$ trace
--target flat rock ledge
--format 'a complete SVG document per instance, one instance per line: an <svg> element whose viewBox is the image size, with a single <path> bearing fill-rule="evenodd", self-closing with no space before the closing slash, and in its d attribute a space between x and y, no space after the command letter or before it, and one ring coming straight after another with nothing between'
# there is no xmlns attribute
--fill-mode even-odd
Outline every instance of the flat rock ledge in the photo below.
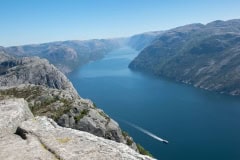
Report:
<svg viewBox="0 0 240 160"><path fill-rule="evenodd" d="M58 126L53 120L46 117L33 117L26 103L23 99L9 99L0 101L0 119L1 123L0 128L0 159L3 160L43 160L88 160L86 159L96 160L151 160L152 158L140 154L136 152L127 145L99 137L86 132Z"/></svg>

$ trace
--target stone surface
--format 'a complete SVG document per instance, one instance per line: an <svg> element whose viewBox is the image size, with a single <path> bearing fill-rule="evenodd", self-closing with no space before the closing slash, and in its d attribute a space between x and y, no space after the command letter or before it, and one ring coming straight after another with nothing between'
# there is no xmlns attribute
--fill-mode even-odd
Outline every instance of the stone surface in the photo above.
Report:
<svg viewBox="0 0 240 160"><path fill-rule="evenodd" d="M22 99L9 99L0 101L0 106L1 112L0 119L1 121L0 130L6 132L1 132L0 141L0 160L52 160L56 159L67 160L84 160L88 159L95 160L149 160L153 158L141 155L128 146L124 144L98 137L89 133L59 126L52 119L45 117L33 117L29 110L26 102ZM5 119L10 116L9 120ZM5 127L7 123L9 126Z"/></svg>
<svg viewBox="0 0 240 160"><path fill-rule="evenodd" d="M88 132L98 136L113 140L115 141L124 143L124 138L122 135L121 130L118 124L113 120L109 117L101 110L93 108L88 108L88 113L79 120L74 120L74 117L76 117L80 114L77 111L75 115L71 109L70 114L66 114L61 117L58 122L61 126L72 128Z"/></svg>
<svg viewBox="0 0 240 160"><path fill-rule="evenodd" d="M76 96L72 94L67 90L61 90L49 88L43 86L29 85L22 84L16 87L0 87L0 97L12 97L22 98L26 99L31 109L35 116L45 116L49 117L53 119L61 126L75 129L88 132L93 134L97 136L123 143L128 144L127 141L133 142L130 146L137 151L136 145L129 136L123 136L122 131L117 122L116 122L101 110L95 107L92 101Z"/></svg>
<svg viewBox="0 0 240 160"><path fill-rule="evenodd" d="M53 160L58 159L52 153L47 150L44 146L38 139L38 138L32 135L28 135L27 139L25 140L23 140L20 136L16 135L11 135L4 137L0 138L0 159L3 160Z"/></svg>
<svg viewBox="0 0 240 160"><path fill-rule="evenodd" d="M27 101L34 115L45 116L52 118L62 126L89 132L100 137L104 137L104 138L127 144L131 137L124 137L120 128L119 125L101 110L97 109L94 105L92 101L81 98L76 91L72 84L63 73L62 73L45 59L41 59L37 57L31 57L15 58L10 56L3 51L1 51L0 57L2 57L2 61L0 61L0 98L12 97L23 98ZM133 145L129 145L134 149L137 150L135 142Z"/></svg>
<svg viewBox="0 0 240 160"><path fill-rule="evenodd" d="M27 102L22 99L8 99L6 100L0 101L0 137L4 137L3 136L15 133L19 124L26 120L30 118L33 118L33 116L31 112L28 107Z"/></svg>
<svg viewBox="0 0 240 160"><path fill-rule="evenodd" d="M41 59L37 57L25 57L23 58L17 58L1 62L0 65L1 70L0 71L4 69L5 70L1 72L0 77L0 86L16 86L22 84L29 84L42 85L51 88L66 90L70 91L73 94L77 95L77 93L72 84L62 72L61 72L55 67L51 64L45 59Z"/></svg>
<svg viewBox="0 0 240 160"><path fill-rule="evenodd" d="M39 138L39 139L46 148L51 151L54 155L60 159L69 160L79 160L83 159L83 160L87 159L96 160L106 160L110 159L123 160L148 159L150 160L151 158L141 155L133 150L127 146L123 144L101 138L93 135L86 132L74 130L69 128L64 128L59 126L52 120L45 117L35 117L37 118L23 122L19 127L26 132L27 137L29 135L33 135Z"/></svg>

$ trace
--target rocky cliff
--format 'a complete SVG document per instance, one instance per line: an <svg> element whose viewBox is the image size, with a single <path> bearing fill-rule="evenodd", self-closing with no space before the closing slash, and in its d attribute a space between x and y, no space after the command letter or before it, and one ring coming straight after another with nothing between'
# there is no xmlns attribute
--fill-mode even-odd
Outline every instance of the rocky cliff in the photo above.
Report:
<svg viewBox="0 0 240 160"><path fill-rule="evenodd" d="M38 57L27 57L21 58L5 57L5 60L1 59L0 66L1 70L0 75L0 86L16 86L22 84L33 84L45 86L52 88L67 90L77 95L77 93L68 79L57 69L45 59L41 59Z"/></svg>
<svg viewBox="0 0 240 160"><path fill-rule="evenodd" d="M98 160L109 160L113 159L120 160L149 160L153 158L141 155L130 148L126 145L109 140L98 137L88 133L58 126L52 119L45 117L34 117L30 111L27 104L29 104L23 99L6 99L1 101L0 102L0 159L5 160L12 160L16 159L21 160L33 160L37 159L42 160L50 160L54 159L69 160L83 160L87 159Z"/></svg>
<svg viewBox="0 0 240 160"><path fill-rule="evenodd" d="M208 90L233 95L240 95L240 46L240 20L231 20L227 21L215 21L205 25L201 24L193 24L180 27L169 30L162 33L132 61L129 66L131 69L150 73L159 76L190 84L194 86Z"/></svg>
<svg viewBox="0 0 240 160"><path fill-rule="evenodd" d="M95 106L94 103L89 100L81 98L77 93L68 79L57 69L46 60L37 57L17 58L12 57L5 53L1 53L0 56L5 57L5 60L1 59L0 66L2 69L0 76L0 99L17 98L24 98L28 103L30 109L35 116L46 116L53 119L59 125L65 127L88 132L103 138L126 144L136 151L138 151L137 147L132 138L124 133L120 128L118 124L100 109Z"/></svg>

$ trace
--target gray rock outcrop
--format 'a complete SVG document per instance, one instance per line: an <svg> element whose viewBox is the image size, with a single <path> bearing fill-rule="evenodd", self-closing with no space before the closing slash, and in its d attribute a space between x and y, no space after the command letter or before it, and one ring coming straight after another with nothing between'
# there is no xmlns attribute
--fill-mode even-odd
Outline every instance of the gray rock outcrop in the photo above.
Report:
<svg viewBox="0 0 240 160"><path fill-rule="evenodd" d="M13 134L8 136L0 138L0 159L3 160L57 160L57 158L47 150L46 150L42 144L38 139L38 138L32 135L28 135L27 140L22 139L20 136Z"/></svg>
<svg viewBox="0 0 240 160"><path fill-rule="evenodd" d="M153 158L141 155L130 148L129 146L99 137L96 136L89 133L72 129L58 126L56 122L46 117L33 117L29 112L26 101L25 103L23 99L9 99L7 100L0 101L0 107L2 114L8 116L12 116L11 113L17 110L16 117L25 117L23 121L18 121L18 119L10 121L0 121L3 123L0 127L0 131L1 130L5 129L4 126L9 125L15 126L15 129L8 132L10 134L3 134L0 138L0 159L9 160L17 159L22 160L30 160L34 159L47 160L53 159L70 160L83 160L87 159L98 160L106 160L110 159L123 160L149 160Z"/></svg>
<svg viewBox="0 0 240 160"><path fill-rule="evenodd" d="M22 84L16 87L0 87L0 99L2 96L2 99L11 97L22 98L26 99L28 103L31 110L35 116L45 116L49 117L53 119L61 126L75 129L88 132L100 137L104 137L104 138L127 144L127 142L127 141L132 143L128 143L134 150L137 150L136 144L133 141L130 136L123 136L122 131L117 123L101 110L94 105L92 101L78 97L72 95L69 91L65 90L61 90L49 88L43 86L31 85Z"/></svg>
<svg viewBox="0 0 240 160"><path fill-rule="evenodd" d="M22 84L31 84L47 86L47 87L52 88L67 90L71 92L73 94L77 95L77 93L71 83L64 74L51 64L45 59L41 59L37 57L12 58L8 59L5 56L5 61L0 62L0 67L2 71L0 74L0 86L16 86Z"/></svg>
<svg viewBox="0 0 240 160"><path fill-rule="evenodd" d="M33 116L29 108L28 107L27 102L22 99L12 99L10 100L6 100L0 101L0 137L2 137L6 135L15 133L17 129L18 126L24 121L28 119L33 118Z"/></svg>
<svg viewBox="0 0 240 160"><path fill-rule="evenodd" d="M138 151L137 147L132 138L122 132L117 122L116 122L101 110L96 107L92 101L81 98L77 93L72 84L63 73L62 73L45 59L41 59L37 57L13 58L3 51L0 55L3 59L0 63L0 98L4 99L9 97L24 98L28 103L31 110L35 116L46 116L53 119L61 126L88 132L100 137L127 144L135 150Z"/></svg>

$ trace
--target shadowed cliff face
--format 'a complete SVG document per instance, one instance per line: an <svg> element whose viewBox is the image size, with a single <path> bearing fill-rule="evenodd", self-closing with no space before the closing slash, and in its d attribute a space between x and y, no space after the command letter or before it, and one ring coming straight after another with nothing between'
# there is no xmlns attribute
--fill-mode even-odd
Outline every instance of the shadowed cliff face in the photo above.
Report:
<svg viewBox="0 0 240 160"><path fill-rule="evenodd" d="M196 87L202 88L213 91L234 95L240 95L240 87L239 83L240 79L240 28L240 20L231 20L229 21L215 21L206 25L198 24L194 24L181 27L166 31L163 33L147 47L133 60L129 66L132 69L147 72L155 75L169 78L178 81L194 85Z"/></svg>
<svg viewBox="0 0 240 160"><path fill-rule="evenodd" d="M130 140L129 146L136 150L137 148L131 137L123 135L123 133L118 124L101 110L96 107L90 100L86 100L80 97L73 86L71 82L67 79L65 75L56 68L45 59L41 59L37 57L32 57L14 58L3 52L0 55L2 58L0 62L0 98L3 99L12 97L23 98L28 102L30 108L34 115L47 116L55 120L60 125L66 127L89 132L100 137L127 144Z"/></svg>

